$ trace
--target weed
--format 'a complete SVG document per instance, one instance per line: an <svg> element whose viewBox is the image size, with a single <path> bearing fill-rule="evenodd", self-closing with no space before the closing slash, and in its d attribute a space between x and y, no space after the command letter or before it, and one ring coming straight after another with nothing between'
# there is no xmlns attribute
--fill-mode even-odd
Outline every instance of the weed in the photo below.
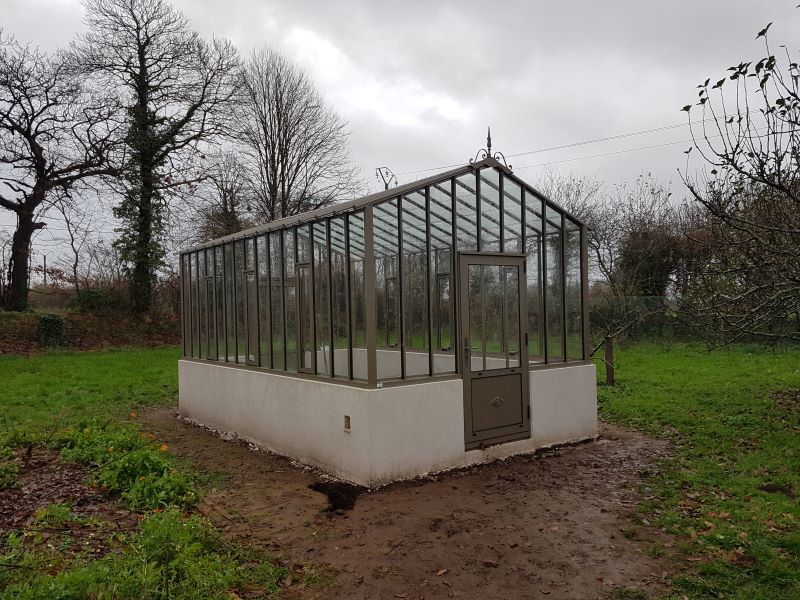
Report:
<svg viewBox="0 0 800 600"><path fill-rule="evenodd" d="M17 478L19 474L19 467L16 456L12 448L4 446L0 448L0 491L12 487L16 484Z"/></svg>
<svg viewBox="0 0 800 600"><path fill-rule="evenodd" d="M104 490L119 494L128 506L135 510L153 509L174 506L187 507L197 501L193 476L177 469L174 458L168 453L168 447L151 436L141 433L137 428L91 420L61 433L56 442L61 448L62 460L83 462L94 465L93 482Z"/></svg>

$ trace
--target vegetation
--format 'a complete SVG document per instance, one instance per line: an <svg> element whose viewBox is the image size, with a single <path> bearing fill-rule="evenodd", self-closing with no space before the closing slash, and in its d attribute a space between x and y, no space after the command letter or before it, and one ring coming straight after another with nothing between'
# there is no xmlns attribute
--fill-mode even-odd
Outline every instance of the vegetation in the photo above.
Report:
<svg viewBox="0 0 800 600"><path fill-rule="evenodd" d="M118 552L113 552L96 561L82 561L77 558L63 566L69 567L53 575L42 571L40 567L47 554L47 550L30 551L20 536L11 533L7 544L9 549L2 562L21 565L13 572L0 570L0 587L10 583L0 597L4 599L79 598L162 599L227 598L236 597L234 590L257 589L262 597L275 597L287 569L275 565L267 555L237 548L225 542L209 523L197 516L184 517L178 509L171 508L163 512L150 514L142 522L140 530L129 540L121 540ZM45 518L69 519L61 505L46 512ZM20 576L11 581L9 575Z"/></svg>
<svg viewBox="0 0 800 600"><path fill-rule="evenodd" d="M760 348L738 347L706 354L701 347L639 345L623 349L619 354L618 386L599 388L600 413L606 419L671 440L676 455L649 484L656 491L641 508L648 521L678 536L679 551L674 560L695 567L675 581L679 597L772 599L800 597L800 510L796 497L800 489L800 350L769 353Z"/></svg>
<svg viewBox="0 0 800 600"><path fill-rule="evenodd" d="M146 406L173 403L176 395L175 364L179 352L173 348L146 349L128 349L90 353L56 352L28 358L0 356L0 403L4 408L0 445L0 490L17 485L22 448L41 447L59 451L61 461L88 466L88 482L131 510L146 513L137 531L121 530L112 522L78 516L68 502L56 502L37 510L31 524L5 529L0 544L0 598L205 598L229 598L244 593L273 598L288 573L265 553L225 542L211 524L190 512L201 491L200 478L178 462L162 439L136 426L137 411Z"/></svg>

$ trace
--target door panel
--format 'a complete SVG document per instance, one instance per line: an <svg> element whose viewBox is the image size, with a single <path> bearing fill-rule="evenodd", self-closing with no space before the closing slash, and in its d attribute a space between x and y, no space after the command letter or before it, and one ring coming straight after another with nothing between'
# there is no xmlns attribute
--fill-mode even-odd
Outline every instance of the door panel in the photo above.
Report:
<svg viewBox="0 0 800 600"><path fill-rule="evenodd" d="M524 341L526 322L524 318L524 257L495 254L461 254L459 258L459 310L461 341L463 351L462 370L464 385L465 442L467 449L508 441L530 437L527 359Z"/></svg>

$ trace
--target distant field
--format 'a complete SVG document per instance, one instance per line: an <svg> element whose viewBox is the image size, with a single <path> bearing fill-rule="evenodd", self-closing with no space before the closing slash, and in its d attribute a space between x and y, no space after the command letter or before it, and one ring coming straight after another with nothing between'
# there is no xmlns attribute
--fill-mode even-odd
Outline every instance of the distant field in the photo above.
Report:
<svg viewBox="0 0 800 600"><path fill-rule="evenodd" d="M642 506L642 517L681 536L680 552L673 557L685 565L686 559L696 572L676 582L687 598L800 599L800 362L800 350L769 352L756 348L737 348L706 353L701 347L638 345L617 353L617 388L599 387L600 412L603 418L670 439L675 443L675 459L651 483L655 497ZM652 548L653 553L666 552L661 548Z"/></svg>

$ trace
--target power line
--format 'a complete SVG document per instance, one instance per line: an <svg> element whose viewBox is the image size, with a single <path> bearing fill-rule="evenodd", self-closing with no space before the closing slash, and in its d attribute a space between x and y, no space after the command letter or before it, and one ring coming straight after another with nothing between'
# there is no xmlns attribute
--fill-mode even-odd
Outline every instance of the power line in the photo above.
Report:
<svg viewBox="0 0 800 600"><path fill-rule="evenodd" d="M506 155L506 158L511 158L571 148L621 139L642 135L667 131L689 126L718 121L724 117L719 117L716 119L713 118L648 128L641 130L585 140L554 146L515 153ZM443 170L462 166L463 162L439 167L430 168L398 173L397 176L401 176L427 172ZM681 142L672 142L664 145L669 145L688 142L679 141ZM756 110L749 110L746 114L757 112ZM567 159L570 160L580 160L578 159ZM568 162L566 161L555 161L558 162ZM626 152L631 150L621 151Z"/></svg>

